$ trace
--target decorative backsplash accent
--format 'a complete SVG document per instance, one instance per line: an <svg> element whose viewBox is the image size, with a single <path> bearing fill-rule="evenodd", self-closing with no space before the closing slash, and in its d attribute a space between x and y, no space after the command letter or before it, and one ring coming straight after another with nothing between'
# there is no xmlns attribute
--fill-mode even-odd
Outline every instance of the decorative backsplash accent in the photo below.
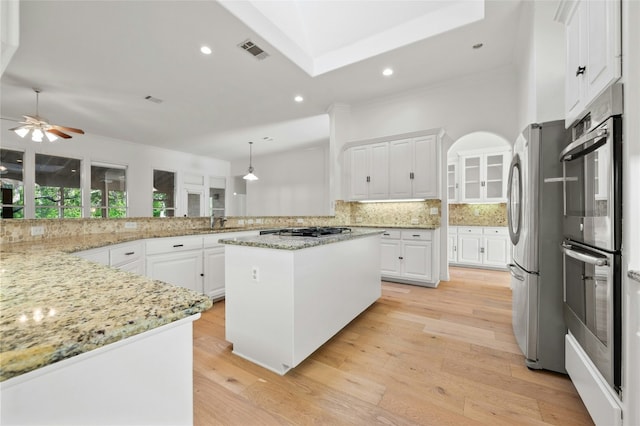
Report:
<svg viewBox="0 0 640 426"><path fill-rule="evenodd" d="M491 226L500 227L507 226L507 214L506 203L495 203L491 204L449 204L449 215L448 224L454 226Z"/></svg>
<svg viewBox="0 0 640 426"><path fill-rule="evenodd" d="M420 202L380 203L368 203L346 202L338 200L335 206L335 216L228 217L225 228L237 228L244 229L261 228L325 226L395 226L440 227L441 200L428 200ZM170 218L159 218L137 217L139 218L104 219L0 219L0 244L36 241L53 238L59 238L95 234L131 233L150 234L159 231L197 230L210 227L209 217L189 218L182 217ZM43 235L32 236L32 227L42 227ZM432 208L438 209L436 215L429 214Z"/></svg>

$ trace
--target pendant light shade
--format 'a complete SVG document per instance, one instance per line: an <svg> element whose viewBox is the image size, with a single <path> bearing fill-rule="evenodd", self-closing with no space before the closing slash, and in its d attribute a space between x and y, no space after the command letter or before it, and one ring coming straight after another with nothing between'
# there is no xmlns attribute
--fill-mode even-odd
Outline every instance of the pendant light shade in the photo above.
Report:
<svg viewBox="0 0 640 426"><path fill-rule="evenodd" d="M248 170L248 173L242 178L249 181L254 181L260 179L253 173L254 169L252 166L252 146L253 142L249 142L250 150L250 162Z"/></svg>

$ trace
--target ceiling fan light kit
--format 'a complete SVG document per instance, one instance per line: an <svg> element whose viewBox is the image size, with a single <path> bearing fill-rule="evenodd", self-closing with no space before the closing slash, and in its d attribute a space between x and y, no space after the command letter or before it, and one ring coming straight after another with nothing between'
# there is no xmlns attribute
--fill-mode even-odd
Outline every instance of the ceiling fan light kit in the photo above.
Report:
<svg viewBox="0 0 640 426"><path fill-rule="evenodd" d="M69 139L73 137L63 132L71 132L80 134L84 134L84 131L80 129L51 124L44 118L39 116L39 94L42 90L34 88L33 90L36 94L36 112L35 116L23 115L25 121L21 121L19 126L8 130L14 131L20 138L24 138L31 132L31 140L35 142L42 142L45 135L49 142L54 142L60 138Z"/></svg>

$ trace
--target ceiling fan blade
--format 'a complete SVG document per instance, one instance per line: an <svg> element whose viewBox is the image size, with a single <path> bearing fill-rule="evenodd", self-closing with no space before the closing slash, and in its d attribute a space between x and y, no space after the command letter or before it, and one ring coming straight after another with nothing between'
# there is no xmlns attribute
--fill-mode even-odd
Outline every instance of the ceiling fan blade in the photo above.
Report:
<svg viewBox="0 0 640 426"><path fill-rule="evenodd" d="M74 128L56 125L51 125L52 128L64 131L77 133L82 134L86 133L81 129Z"/></svg>
<svg viewBox="0 0 640 426"><path fill-rule="evenodd" d="M61 131L54 128L49 128L51 129L47 129L46 132L51 133L65 139L67 139L71 138L71 136L62 132Z"/></svg>
<svg viewBox="0 0 640 426"><path fill-rule="evenodd" d="M41 117L35 116L23 115L23 116L27 122L36 124L41 122L43 121L39 118Z"/></svg>
<svg viewBox="0 0 640 426"><path fill-rule="evenodd" d="M14 131L20 129L25 128L29 129L30 127L30 125L22 125L9 129L9 131Z"/></svg>

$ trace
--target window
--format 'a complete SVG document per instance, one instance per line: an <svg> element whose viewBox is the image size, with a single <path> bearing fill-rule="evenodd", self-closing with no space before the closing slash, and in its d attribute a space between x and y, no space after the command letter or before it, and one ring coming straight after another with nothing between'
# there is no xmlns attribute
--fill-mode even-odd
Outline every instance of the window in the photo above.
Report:
<svg viewBox="0 0 640 426"><path fill-rule="evenodd" d="M82 199L80 178L81 160L40 154L35 154L35 218L82 218Z"/></svg>
<svg viewBox="0 0 640 426"><path fill-rule="evenodd" d="M23 168L24 152L0 149L0 184L2 191L1 218L24 218L24 199Z"/></svg>
<svg viewBox="0 0 640 426"><path fill-rule="evenodd" d="M153 170L153 217L171 217L175 216L175 173L173 172L158 170Z"/></svg>
<svg viewBox="0 0 640 426"><path fill-rule="evenodd" d="M98 218L118 218L127 217L126 167L121 166L97 164L95 163L91 165L91 217Z"/></svg>

